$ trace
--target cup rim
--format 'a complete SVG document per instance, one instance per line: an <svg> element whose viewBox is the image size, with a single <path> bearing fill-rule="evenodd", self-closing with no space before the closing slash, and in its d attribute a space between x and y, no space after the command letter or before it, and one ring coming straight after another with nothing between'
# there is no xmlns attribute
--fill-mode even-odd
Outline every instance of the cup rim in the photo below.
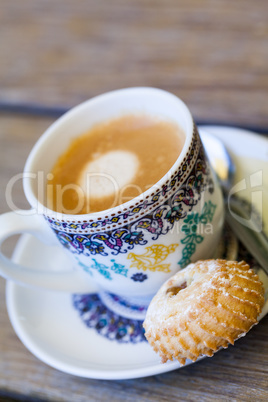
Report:
<svg viewBox="0 0 268 402"><path fill-rule="evenodd" d="M47 128L34 145L25 163L23 179L23 186L25 194L32 207L35 205L37 206L37 211L42 211L42 214L56 220L65 221L87 221L91 219L103 218L106 215L115 215L119 213L123 210L127 210L131 208L132 204L136 204L143 201L153 193L155 187L161 189L176 169L180 166L186 155L190 147L194 133L194 122L191 113L186 105L180 98L173 94L162 89L151 87L130 87L107 92L89 99L75 106L65 113ZM183 111L187 119L187 130L185 130L185 141L182 149L178 157L175 162L164 176L156 183L146 191L134 198L124 203L108 209L97 212L82 214L68 214L55 211L49 208L40 202L33 191L28 173L33 171L31 167L36 159L38 151L47 140L54 135L54 131L63 123L74 118L77 113L87 109L94 103L100 103L109 98L111 99L119 95L120 96L131 92L135 94L140 91L140 95L145 92L164 97L168 97L178 103Z"/></svg>

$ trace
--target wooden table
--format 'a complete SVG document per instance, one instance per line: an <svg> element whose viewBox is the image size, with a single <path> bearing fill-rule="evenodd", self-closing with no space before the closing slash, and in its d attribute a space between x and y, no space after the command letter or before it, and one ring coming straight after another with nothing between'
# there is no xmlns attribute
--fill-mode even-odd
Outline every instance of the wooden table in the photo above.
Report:
<svg viewBox="0 0 268 402"><path fill-rule="evenodd" d="M265 132L268 126L267 101L268 79L267 71L268 55L268 8L265 0L212 1L208 0L158 0L70 1L38 0L1 1L0 12L0 188L0 214L8 210L4 192L9 179L22 170L27 156L33 144L54 119L43 114L59 114L62 108L68 108L90 97L112 89L139 85L154 86L169 90L185 100L197 120L257 127ZM268 316L236 345L220 352L213 357L177 371L138 380L105 381L76 378L53 369L38 360L21 344L9 322L5 305L5 281L0 278L0 400L36 398L43 400L68 401L203 401L264 401L268 399L268 345L267 340ZM19 183L14 189L14 198L19 208L28 207ZM14 244L13 239L5 245L5 251L10 255ZM25 112L22 116L14 111ZM35 113L34 117L26 112Z"/></svg>

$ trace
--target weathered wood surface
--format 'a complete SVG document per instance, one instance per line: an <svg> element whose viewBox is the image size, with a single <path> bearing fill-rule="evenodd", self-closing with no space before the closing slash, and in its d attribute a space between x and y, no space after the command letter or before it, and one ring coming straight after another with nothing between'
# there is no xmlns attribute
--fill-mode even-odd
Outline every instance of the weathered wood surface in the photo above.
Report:
<svg viewBox="0 0 268 402"><path fill-rule="evenodd" d="M267 103L268 76L267 72L268 52L268 11L266 1L184 0L179 2L174 0L96 1L48 1L34 0L15 1L1 0L0 5L0 103L26 103L69 107L92 96L112 89L141 85L156 86L173 92L184 99L197 119L222 121L245 125L256 125L264 128L268 126ZM0 399L7 400L7 396L17 397L37 397L44 400L69 401L108 401L214 401L227 400L264 401L268 399L268 321L267 317L244 338L238 341L235 346L220 352L214 357L177 371L144 379L121 381L101 381L77 378L54 370L38 360L27 351L16 336L9 322L5 305L5 281L0 278ZM8 210L4 192L8 181L14 174L21 172L27 156L33 144L53 120L42 118L21 117L0 114L0 214ZM14 190L14 198L21 209L28 207L19 184ZM6 252L11 253L14 241L5 246Z"/></svg>
<svg viewBox="0 0 268 402"><path fill-rule="evenodd" d="M227 122L260 125L268 125L267 104L268 76L267 72L268 52L267 46L268 32L268 9L266 0L215 0L129 0L97 1L45 0L0 0L0 60L0 101L24 102L71 106L92 96L117 88L142 85L159 87L173 92L184 99L197 119L215 120Z"/></svg>

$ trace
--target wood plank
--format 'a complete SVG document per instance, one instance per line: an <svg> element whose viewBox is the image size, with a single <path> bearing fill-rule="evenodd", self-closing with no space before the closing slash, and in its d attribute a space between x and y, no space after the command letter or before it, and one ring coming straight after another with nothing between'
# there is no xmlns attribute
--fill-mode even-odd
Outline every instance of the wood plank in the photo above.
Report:
<svg viewBox="0 0 268 402"><path fill-rule="evenodd" d="M171 0L163 2L159 0L131 1L115 0L111 2L90 0L86 2L26 0L22 3L18 1L2 1L0 17L1 34L0 49L1 58L0 83L0 100L15 102L36 102L48 105L59 105L72 106L99 93L118 88L143 85L154 86L169 90L180 96L190 107L195 117L199 119L268 126L267 103L268 76L267 72L268 52L267 42L268 36L268 11L264 0L237 0L233 2L222 0L215 2L194 0L178 2Z"/></svg>

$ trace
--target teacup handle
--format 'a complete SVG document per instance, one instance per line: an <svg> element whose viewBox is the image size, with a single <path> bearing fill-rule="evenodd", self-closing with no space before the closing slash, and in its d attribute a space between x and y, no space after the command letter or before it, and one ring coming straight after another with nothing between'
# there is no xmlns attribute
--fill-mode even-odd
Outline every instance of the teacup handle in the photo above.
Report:
<svg viewBox="0 0 268 402"><path fill-rule="evenodd" d="M5 278L19 283L20 284L52 290L71 292L86 292L88 289L88 284L83 277L80 276L79 272L72 270L60 271L62 272L49 271L49 266L47 271L31 269L15 263L0 252L0 274ZM27 211L22 211L10 212L0 215L0 248L4 240L14 235L26 232L33 235L45 243L51 245L59 244L53 238L53 234L49 228L40 216L32 210Z"/></svg>

